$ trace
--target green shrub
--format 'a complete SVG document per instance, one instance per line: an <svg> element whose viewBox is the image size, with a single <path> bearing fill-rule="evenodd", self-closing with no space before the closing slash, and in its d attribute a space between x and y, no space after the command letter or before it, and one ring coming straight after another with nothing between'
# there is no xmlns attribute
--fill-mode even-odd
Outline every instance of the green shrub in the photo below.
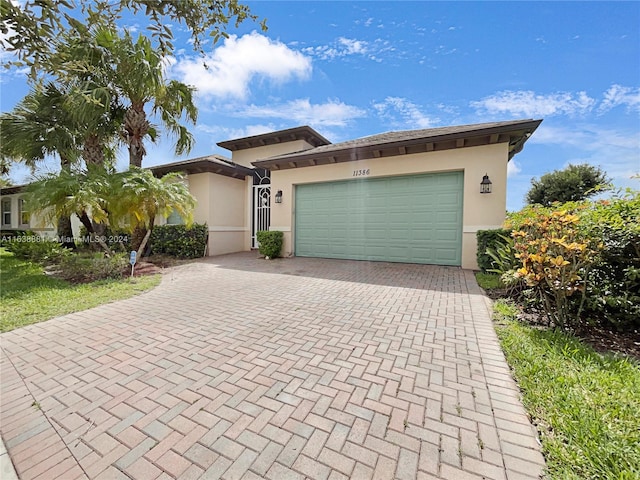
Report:
<svg viewBox="0 0 640 480"><path fill-rule="evenodd" d="M478 267L484 272L497 268L495 262L487 252L488 248L495 252L502 245L505 243L504 237L508 238L510 235L510 230L502 229L493 229L489 230L480 230L476 232L477 242L477 259Z"/></svg>
<svg viewBox="0 0 640 480"><path fill-rule="evenodd" d="M268 258L275 258L280 256L283 243L283 231L257 231L257 239L259 243L259 253Z"/></svg>
<svg viewBox="0 0 640 480"><path fill-rule="evenodd" d="M18 258L46 265L58 263L63 258L71 254L69 250L63 247L57 241L38 236L30 232L25 232L24 235L12 237L10 240L6 240L3 244L7 251L11 252Z"/></svg>
<svg viewBox="0 0 640 480"><path fill-rule="evenodd" d="M128 264L128 257L124 254L117 254L111 257L107 257L101 252L94 253L79 253L67 256L62 259L59 264L60 270L57 275L65 280L77 283L83 283L106 279L118 279L123 277Z"/></svg>
<svg viewBox="0 0 640 480"><path fill-rule="evenodd" d="M619 193L610 200L604 200L593 203L591 208L585 211L582 217L581 227L591 236L602 242L603 248L598 258L595 259L587 288L585 311L591 318L603 318L611 325L621 329L629 327L634 328L640 327L640 192L628 190L624 195Z"/></svg>
<svg viewBox="0 0 640 480"><path fill-rule="evenodd" d="M179 258L198 258L204 256L208 237L208 228L206 224L194 224L189 228L183 225L166 225L154 227L150 239L152 255L159 255L163 254L173 256Z"/></svg>
<svg viewBox="0 0 640 480"><path fill-rule="evenodd" d="M505 285L502 281L500 275L494 273L476 272L476 280L479 286L485 290L500 290L505 288Z"/></svg>
<svg viewBox="0 0 640 480"><path fill-rule="evenodd" d="M24 230L0 230L0 245L4 246L4 243L12 241L13 238L23 236L27 234L28 233Z"/></svg>

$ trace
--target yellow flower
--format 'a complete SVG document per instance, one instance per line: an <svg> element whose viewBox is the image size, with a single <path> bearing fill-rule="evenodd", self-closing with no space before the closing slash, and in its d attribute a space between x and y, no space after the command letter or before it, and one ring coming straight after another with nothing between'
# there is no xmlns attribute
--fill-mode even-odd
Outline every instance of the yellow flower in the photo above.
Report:
<svg viewBox="0 0 640 480"><path fill-rule="evenodd" d="M529 258L532 262L542 263L543 262L543 258L541 255L537 254L531 254L530 253Z"/></svg>
<svg viewBox="0 0 640 480"><path fill-rule="evenodd" d="M570 262L566 261L562 256L558 256L554 258L549 259L551 260L549 261L554 265L559 267L562 266L568 265Z"/></svg>

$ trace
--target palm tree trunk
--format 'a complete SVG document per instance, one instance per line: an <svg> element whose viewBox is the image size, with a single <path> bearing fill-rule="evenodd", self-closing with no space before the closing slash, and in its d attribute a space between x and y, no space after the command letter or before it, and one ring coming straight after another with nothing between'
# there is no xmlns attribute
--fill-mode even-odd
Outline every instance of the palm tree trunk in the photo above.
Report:
<svg viewBox="0 0 640 480"><path fill-rule="evenodd" d="M59 240L63 247L72 249L76 249L73 232L71 218L70 216L64 216L57 219L57 233ZM67 156L60 153L61 169L69 171L71 167L71 163Z"/></svg>
<svg viewBox="0 0 640 480"><path fill-rule="evenodd" d="M149 130L150 124L146 117L144 109L144 104L136 103L129 108L125 114L123 137L128 146L129 154L130 166L141 167L143 158L146 154L143 141Z"/></svg>
<svg viewBox="0 0 640 480"><path fill-rule="evenodd" d="M93 227L93 223L89 217L86 212L82 212L82 214L78 216L81 222L86 229L93 241L94 241L100 245L107 255L111 256L113 253L109 247L102 239L100 235L96 235L96 233Z"/></svg>
<svg viewBox="0 0 640 480"><path fill-rule="evenodd" d="M105 161L103 145L99 137L96 133L91 133L86 136L83 147L83 157L87 165L92 164L90 165L104 166Z"/></svg>
<svg viewBox="0 0 640 480"><path fill-rule="evenodd" d="M146 154L143 141L149 130L150 124L146 117L144 109L144 104L139 102L131 105L131 107L125 112L123 136L128 146L129 154L129 165L141 168L143 159ZM147 230L143 227L136 227L133 232L131 245L133 250L137 251L145 247L147 235Z"/></svg>
<svg viewBox="0 0 640 480"><path fill-rule="evenodd" d="M105 163L104 146L98 134L94 133L90 133L84 138L83 151L83 157L87 166L92 165L102 167L104 167ZM94 221L93 225L96 236L104 236L106 232L106 224L98 223Z"/></svg>
<svg viewBox="0 0 640 480"><path fill-rule="evenodd" d="M137 251L137 256L138 258L142 258L142 254L143 255L149 239L152 232L152 229L148 229L150 230L147 230L143 239Z"/></svg>
<svg viewBox="0 0 640 480"><path fill-rule="evenodd" d="M132 250L140 251L145 245L142 244L146 242L145 238L147 234L147 229L142 226L138 226L133 229L131 240L131 246ZM144 252L142 250L140 257Z"/></svg>
<svg viewBox="0 0 640 480"><path fill-rule="evenodd" d="M71 218L67 216L63 216L58 219L57 224L57 232L58 240L63 247L75 250L76 246L74 239L72 227Z"/></svg>

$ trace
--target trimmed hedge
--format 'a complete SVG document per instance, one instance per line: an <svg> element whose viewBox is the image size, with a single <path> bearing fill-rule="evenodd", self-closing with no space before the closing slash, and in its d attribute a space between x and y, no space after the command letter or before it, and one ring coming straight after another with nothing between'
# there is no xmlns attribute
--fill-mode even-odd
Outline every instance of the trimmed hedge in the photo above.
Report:
<svg viewBox="0 0 640 480"><path fill-rule="evenodd" d="M154 227L150 239L152 255L163 254L180 258L198 258L204 256L208 237L208 228L206 224L193 224L189 229L184 225L164 225Z"/></svg>
<svg viewBox="0 0 640 480"><path fill-rule="evenodd" d="M487 253L487 249L491 249L496 252L496 249L505 242L501 236L509 237L511 234L511 230L499 228L501 229L481 230L477 231L477 260L478 266L484 273L491 269L496 268L492 258Z"/></svg>
<svg viewBox="0 0 640 480"><path fill-rule="evenodd" d="M258 231L256 235L259 245L259 252L267 258L275 258L280 256L283 243L283 231Z"/></svg>

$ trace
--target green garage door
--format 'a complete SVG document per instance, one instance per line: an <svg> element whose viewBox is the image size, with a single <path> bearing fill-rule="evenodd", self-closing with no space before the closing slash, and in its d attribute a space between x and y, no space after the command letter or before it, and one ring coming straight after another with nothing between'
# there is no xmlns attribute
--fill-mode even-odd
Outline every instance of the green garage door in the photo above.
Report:
<svg viewBox="0 0 640 480"><path fill-rule="evenodd" d="M450 265L461 265L463 182L462 171L438 174L431 174L300 185L296 187L295 212L295 252L296 256Z"/></svg>

